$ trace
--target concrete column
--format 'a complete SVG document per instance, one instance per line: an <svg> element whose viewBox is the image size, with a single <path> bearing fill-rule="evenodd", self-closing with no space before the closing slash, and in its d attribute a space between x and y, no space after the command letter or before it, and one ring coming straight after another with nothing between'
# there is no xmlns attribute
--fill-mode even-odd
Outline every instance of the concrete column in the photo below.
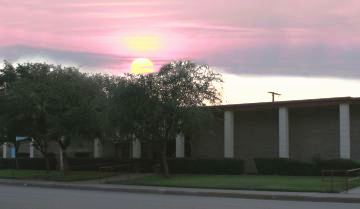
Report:
<svg viewBox="0 0 360 209"><path fill-rule="evenodd" d="M31 158L35 158L35 149L33 140L33 138L29 144L29 157Z"/></svg>
<svg viewBox="0 0 360 209"><path fill-rule="evenodd" d="M94 140L94 158L99 158L103 157L103 146L101 141L99 141L101 140L97 138L95 139Z"/></svg>
<svg viewBox="0 0 360 209"><path fill-rule="evenodd" d="M6 141L5 144L4 142L2 146L3 150L3 158L5 159L9 157L9 155L8 151L9 151L8 147L8 143Z"/></svg>
<svg viewBox="0 0 360 209"><path fill-rule="evenodd" d="M289 119L288 108L284 107L280 107L279 110L279 153L279 158L289 158Z"/></svg>
<svg viewBox="0 0 360 209"><path fill-rule="evenodd" d="M349 104L344 103L339 105L339 123L340 141L339 146L340 154L340 158L343 159L350 159L350 151L351 147L350 142L350 108Z"/></svg>
<svg viewBox="0 0 360 209"><path fill-rule="evenodd" d="M134 139L132 142L132 158L137 159L141 158L141 143L139 139Z"/></svg>
<svg viewBox="0 0 360 209"><path fill-rule="evenodd" d="M176 158L184 158L185 156L185 141L184 134L181 133L176 136Z"/></svg>
<svg viewBox="0 0 360 209"><path fill-rule="evenodd" d="M234 156L234 113L231 111L225 111L224 114L224 157L227 158L233 158Z"/></svg>
<svg viewBox="0 0 360 209"><path fill-rule="evenodd" d="M13 144L10 144L10 158L16 158L15 147Z"/></svg>

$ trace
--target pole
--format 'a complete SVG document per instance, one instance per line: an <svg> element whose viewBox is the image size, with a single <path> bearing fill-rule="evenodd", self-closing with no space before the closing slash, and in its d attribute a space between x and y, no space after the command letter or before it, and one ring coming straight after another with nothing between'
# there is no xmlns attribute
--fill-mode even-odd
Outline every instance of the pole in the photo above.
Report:
<svg viewBox="0 0 360 209"><path fill-rule="evenodd" d="M275 102L275 95L278 96L282 95L278 93L273 91L269 91L268 93L272 95L272 102Z"/></svg>

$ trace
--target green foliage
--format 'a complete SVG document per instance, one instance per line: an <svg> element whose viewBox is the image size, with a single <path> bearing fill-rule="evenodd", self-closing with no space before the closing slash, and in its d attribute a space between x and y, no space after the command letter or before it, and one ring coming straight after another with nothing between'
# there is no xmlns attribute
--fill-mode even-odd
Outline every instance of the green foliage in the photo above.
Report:
<svg viewBox="0 0 360 209"><path fill-rule="evenodd" d="M5 61L5 67L0 70L0 83L3 90L0 99L0 125L5 128L0 130L0 136L2 141L9 141L15 143L15 136L27 136L33 138L36 147L41 151L44 156L48 155L48 145L50 141L56 141L62 150L61 154L63 158L67 158L64 152L71 142L75 140L84 140L88 139L92 140L96 137L100 138L104 138L109 129L109 124L107 118L108 111L107 94L111 81L110 77L99 75L90 75L80 72L77 68L57 66L44 63L30 63L20 64L15 67ZM62 160L60 168L64 168Z"/></svg>
<svg viewBox="0 0 360 209"><path fill-rule="evenodd" d="M40 170L44 170L46 169L46 165L45 160L44 158L31 158L33 159L25 158L21 158L17 159L18 168L17 169L23 169ZM16 165L15 159L0 159L0 169L16 169ZM57 166L56 167L57 163L56 158L52 157L50 159L49 157L50 166L50 170L55 170Z"/></svg>
<svg viewBox="0 0 360 209"><path fill-rule="evenodd" d="M318 170L321 172L321 170L347 170L356 168L360 168L360 162L352 160L344 159L333 159L329 160L317 160L314 162Z"/></svg>
<svg viewBox="0 0 360 209"><path fill-rule="evenodd" d="M256 158L254 160L259 174L270 175L280 175L301 176L309 176L318 174L317 170L314 164L312 163L302 162L294 160L282 158Z"/></svg>
<svg viewBox="0 0 360 209"><path fill-rule="evenodd" d="M65 182L74 181L81 181L101 178L108 177L114 175L111 173L101 174L101 176L98 172L94 171L73 171L64 173L59 171L55 171L35 170L17 170L10 169L6 170L0 170L0 178L24 179L42 180L53 181L62 181L60 182L67 181Z"/></svg>
<svg viewBox="0 0 360 209"><path fill-rule="evenodd" d="M70 169L72 170L79 171L98 171L99 167L106 166L116 166L125 165L119 170L123 171L140 172L144 172L149 173L154 171L154 166L158 163L154 160L148 159L125 159L103 158L69 158L68 160Z"/></svg>
<svg viewBox="0 0 360 209"><path fill-rule="evenodd" d="M342 192L347 188L343 178L337 179L333 185L333 190L331 190L330 182L324 182L321 176L277 176L273 175L269 176L259 175L185 175L180 175L176 175L169 178L165 178L162 176L146 176L142 178L133 179L122 181L115 181L110 183L117 183L122 184L155 186L170 187L206 188L221 189L248 190L282 191L313 192ZM355 187L360 186L360 181L354 181L349 187Z"/></svg>
<svg viewBox="0 0 360 209"><path fill-rule="evenodd" d="M221 76L213 71L206 65L199 65L190 61L176 61L163 66L158 73L143 75L128 75L120 77L111 77L99 74L93 75L79 72L77 68L51 65L44 63L27 63L14 66L7 62L0 71L0 86L2 90L0 98L0 126L0 140L14 142L15 136L19 135L31 137L44 156L48 155L48 145L50 141L56 141L61 149L61 156L66 157L65 150L72 141L99 138L103 140L109 138L116 140L132 140L136 138L142 141L149 140L160 144L163 163L166 164L167 148L167 141L174 140L179 132L187 133L193 131L202 121L209 121L211 113L205 108L200 108L210 104L215 104L221 102L219 86L222 81Z"/></svg>
<svg viewBox="0 0 360 209"><path fill-rule="evenodd" d="M117 139L125 140L129 140L136 137L144 141L152 138L152 128L155 128L156 122L153 118L156 113L156 106L157 100L150 96L150 90L146 86L146 84L150 79L146 81L144 76L135 77L129 74L126 78L116 83L114 88L110 92L110 113L109 117L112 125L117 132Z"/></svg>
<svg viewBox="0 0 360 209"><path fill-rule="evenodd" d="M0 121L3 126L3 136L8 136L23 135L31 137L35 140L36 145L44 152L46 152L47 143L51 140L58 140L65 149L69 143L71 138L80 138L74 136L101 137L104 129L103 124L103 115L107 110L105 87L108 77L97 75L91 76L87 74L79 72L77 68L57 66L41 63L32 63L20 64L15 67L5 61L5 67L1 69L0 82L4 91L0 98Z"/></svg>
<svg viewBox="0 0 360 209"><path fill-rule="evenodd" d="M356 161L350 160L340 159L324 160L318 159L312 162L303 162L289 159L275 158L256 158L254 160L259 174L270 175L287 175L302 176L317 175L321 175L321 170L346 170L356 168L360 168L360 163Z"/></svg>
<svg viewBox="0 0 360 209"><path fill-rule="evenodd" d="M236 175L239 174L243 174L244 170L244 161L239 159L169 159L169 167L171 172L177 174L177 173L198 174L232 174ZM122 165L129 165L128 167L124 167L124 170L131 169L131 171L146 172L153 172L158 164L157 160L145 159L131 159L123 160L125 159L101 158L96 159L92 158L69 158L68 160L71 170L88 171L92 170L97 171L101 166Z"/></svg>
<svg viewBox="0 0 360 209"><path fill-rule="evenodd" d="M238 175L244 173L244 161L239 159L169 159L169 168L172 173L179 174L217 174Z"/></svg>
<svg viewBox="0 0 360 209"><path fill-rule="evenodd" d="M199 65L189 61L177 61L163 66L158 73L143 75L126 75L124 79L117 83L110 93L111 119L112 123L117 131L118 138L130 140L136 138L142 141L149 140L160 144L162 161L165 175L168 175L166 159L167 153L167 141L174 140L179 132L188 132L195 128L200 123L201 119L208 118L209 112L203 106L220 102L220 92L218 87L222 81L221 76L210 69L205 65Z"/></svg>

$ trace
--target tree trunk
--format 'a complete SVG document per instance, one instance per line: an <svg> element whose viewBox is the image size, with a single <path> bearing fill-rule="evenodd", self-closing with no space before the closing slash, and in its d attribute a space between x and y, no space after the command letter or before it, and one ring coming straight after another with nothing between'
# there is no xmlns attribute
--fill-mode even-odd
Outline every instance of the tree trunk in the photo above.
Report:
<svg viewBox="0 0 360 209"><path fill-rule="evenodd" d="M40 150L43 155L44 159L45 159L45 163L46 171L49 172L50 170L50 166L49 153L48 155L47 150L43 149L41 150Z"/></svg>
<svg viewBox="0 0 360 209"><path fill-rule="evenodd" d="M167 144L165 139L162 144L161 153L161 159L163 170L163 174L165 177L169 177L170 176L168 164L167 157Z"/></svg>
<svg viewBox="0 0 360 209"><path fill-rule="evenodd" d="M60 171L64 172L68 170L68 163L67 159L66 150L61 147L60 148L60 159L58 160L60 160L59 164L60 162Z"/></svg>
<svg viewBox="0 0 360 209"><path fill-rule="evenodd" d="M46 141L43 140L39 138L33 137L34 139L38 139L33 141L36 143L36 144L39 150L43 156L44 157L46 170L48 173L50 170L50 165L49 156L48 149Z"/></svg>
<svg viewBox="0 0 360 209"><path fill-rule="evenodd" d="M15 169L19 169L19 164L17 156L15 156Z"/></svg>
<svg viewBox="0 0 360 209"><path fill-rule="evenodd" d="M17 157L17 155L20 144L17 144L17 141L14 146L15 146L15 169L19 169L18 155Z"/></svg>
<svg viewBox="0 0 360 209"><path fill-rule="evenodd" d="M59 170L63 172L64 172L64 165L63 154L63 150L60 146L59 159Z"/></svg>
<svg viewBox="0 0 360 209"><path fill-rule="evenodd" d="M49 172L50 170L50 163L49 156L47 153L45 154L44 155L46 167L46 171Z"/></svg>

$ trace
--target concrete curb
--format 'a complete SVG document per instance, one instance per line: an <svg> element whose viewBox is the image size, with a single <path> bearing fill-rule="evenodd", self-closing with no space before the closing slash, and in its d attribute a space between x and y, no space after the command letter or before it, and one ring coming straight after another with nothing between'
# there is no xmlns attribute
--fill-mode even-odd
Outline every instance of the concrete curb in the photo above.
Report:
<svg viewBox="0 0 360 209"><path fill-rule="evenodd" d="M345 194L319 193L307 193L285 192L252 191L238 190L219 190L184 188L175 188L135 186L120 185L94 184L65 183L49 182L42 182L14 180L0 180L0 185L22 186L31 187L50 188L69 189L95 191L116 192L138 193L159 194L192 196L215 197L239 198L250 199L280 200L295 201L325 202L344 203L360 203L360 195L357 196Z"/></svg>

